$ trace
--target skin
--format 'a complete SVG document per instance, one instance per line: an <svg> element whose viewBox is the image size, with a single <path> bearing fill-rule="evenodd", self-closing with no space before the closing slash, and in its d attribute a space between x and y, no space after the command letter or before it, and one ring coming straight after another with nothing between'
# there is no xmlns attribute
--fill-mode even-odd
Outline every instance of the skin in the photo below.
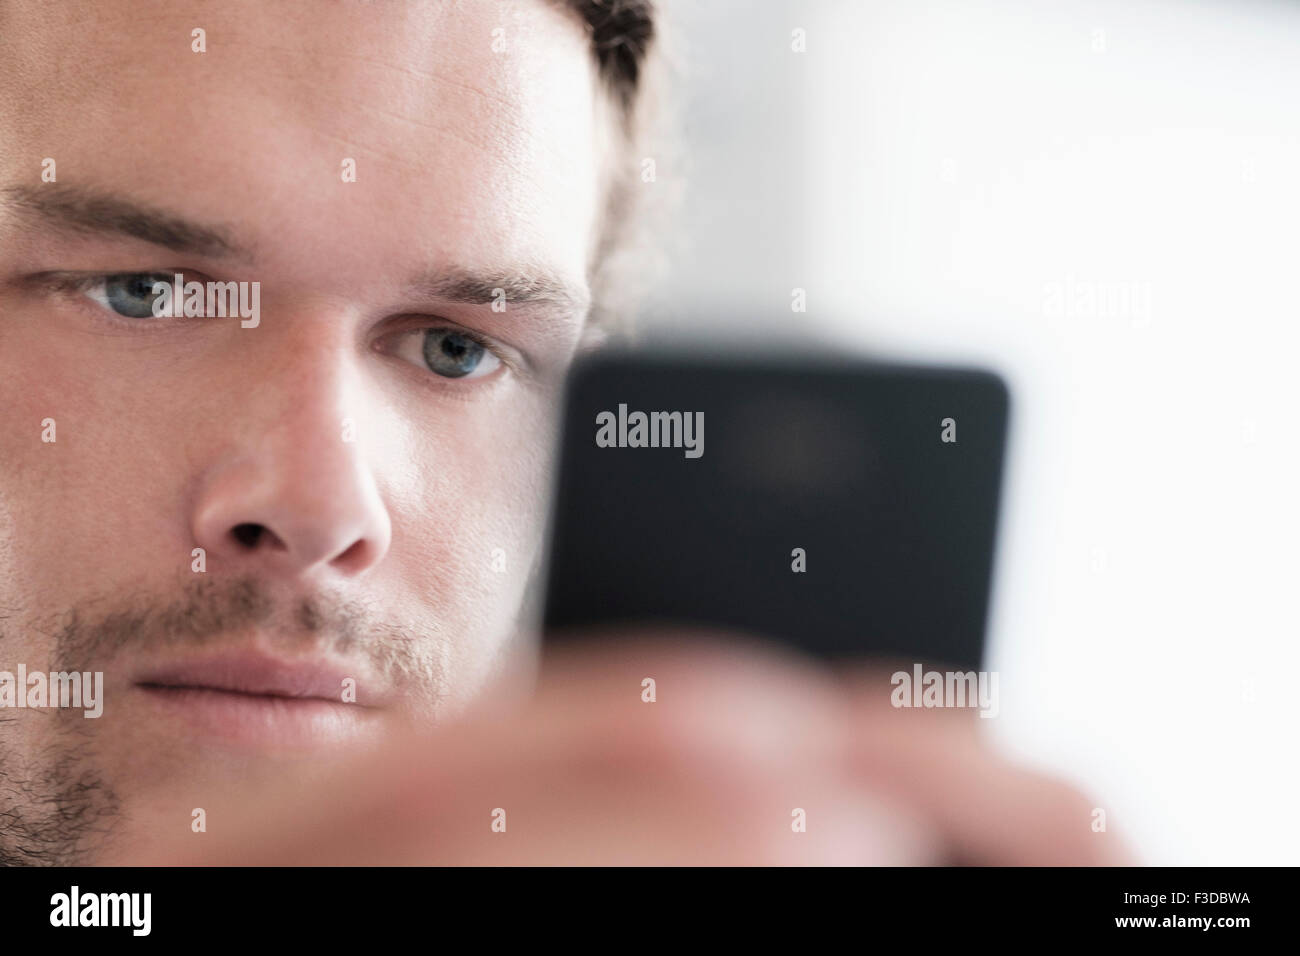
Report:
<svg viewBox="0 0 1300 956"><path fill-rule="evenodd" d="M550 3L311 4L102 2L5 5L0 16L0 333L0 668L103 670L105 715L94 721L65 710L7 710L0 722L4 862L924 862L955 858L1012 863L1113 860L1088 828L1088 803L1070 790L1005 766L984 751L966 714L905 720L878 707L890 690L877 674L838 679L757 651L640 641L557 662L529 696L535 649L525 602L539 558L556 403L564 372L588 340L586 291L607 167L608 115L579 23ZM349 742L237 745L157 705L140 675L199 649L250 647L291 660L325 660L356 676L363 713ZM261 324L216 318L122 319L66 275L181 272L191 278L261 282ZM66 210L124 201L208 231L185 248L65 226ZM449 327L479 337L500 360L483 376L443 378L422 362L423 330ZM646 712L638 694L650 668L684 705ZM936 782L956 762L978 791L958 806ZM806 806L820 826L801 844L786 840L790 806ZM505 312L451 293L466 286L507 289ZM512 842L484 840L491 809L510 806ZM195 843L191 812L200 806L215 824ZM43 158L57 160L57 183L40 181ZM207 53L191 52L194 27L206 29ZM43 420L56 420L57 442L42 442ZM356 182L341 180L344 158L356 160ZM492 50L496 27L506 29L507 51ZM193 570L193 548L205 549L206 570Z"/></svg>

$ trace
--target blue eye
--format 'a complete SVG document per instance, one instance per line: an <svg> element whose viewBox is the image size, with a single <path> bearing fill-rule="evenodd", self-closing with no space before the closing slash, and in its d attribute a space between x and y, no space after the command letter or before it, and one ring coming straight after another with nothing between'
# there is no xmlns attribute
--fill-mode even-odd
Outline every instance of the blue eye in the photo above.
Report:
<svg viewBox="0 0 1300 956"><path fill-rule="evenodd" d="M501 364L496 355L470 336L452 329L424 329L422 348L424 362L430 370L441 376L449 378L480 377L493 371Z"/></svg>
<svg viewBox="0 0 1300 956"><path fill-rule="evenodd" d="M159 297L153 293L153 284L160 282L171 285L172 276L161 273L130 273L106 276L94 282L86 291L86 295L94 301L124 317L135 318L154 318L154 303Z"/></svg>

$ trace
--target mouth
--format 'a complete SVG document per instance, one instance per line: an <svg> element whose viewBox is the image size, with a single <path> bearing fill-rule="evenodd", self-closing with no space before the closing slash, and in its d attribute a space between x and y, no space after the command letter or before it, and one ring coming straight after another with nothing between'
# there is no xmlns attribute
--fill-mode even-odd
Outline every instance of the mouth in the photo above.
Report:
<svg viewBox="0 0 1300 956"><path fill-rule="evenodd" d="M158 719L183 722L200 735L253 746L312 746L334 744L355 738L372 725L385 703L385 690L370 677L367 669L317 660L287 660L247 651L187 659L145 669L132 682Z"/></svg>

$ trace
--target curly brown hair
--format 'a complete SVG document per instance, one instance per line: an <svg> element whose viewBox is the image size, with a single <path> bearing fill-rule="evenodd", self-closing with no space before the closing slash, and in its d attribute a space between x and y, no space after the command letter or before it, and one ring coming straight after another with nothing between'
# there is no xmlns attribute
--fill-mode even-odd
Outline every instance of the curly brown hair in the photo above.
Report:
<svg viewBox="0 0 1300 956"><path fill-rule="evenodd" d="M602 86L616 112L606 181L603 185L604 208L589 278L593 296L591 323L609 330L626 329L628 313L638 292L638 278L644 280L644 266L630 261L631 238L645 226L637 195L634 157L646 131L646 75L657 36L657 12L654 0L560 0L561 4L579 17L589 35L590 47Z"/></svg>

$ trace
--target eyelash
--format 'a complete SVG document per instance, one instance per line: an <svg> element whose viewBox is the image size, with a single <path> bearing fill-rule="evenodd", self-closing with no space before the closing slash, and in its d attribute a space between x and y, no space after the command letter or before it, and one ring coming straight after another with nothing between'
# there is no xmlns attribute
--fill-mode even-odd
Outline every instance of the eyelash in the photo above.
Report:
<svg viewBox="0 0 1300 956"><path fill-rule="evenodd" d="M398 330L393 334L400 337L415 337L424 333L443 331L451 332L472 342L482 348L498 362L499 368L507 369L512 373L518 373L518 366L491 341L481 334L453 323L445 323L440 325L414 325L408 328ZM460 382L460 377L443 376L426 367L422 370L440 382ZM496 377L497 369L480 377L464 376L467 381L486 381ZM390 350L378 349L383 354L393 354ZM408 365L415 365L411 362L403 362Z"/></svg>
<svg viewBox="0 0 1300 956"><path fill-rule="evenodd" d="M46 273L35 276L33 280L42 291L69 296L84 296L96 285L116 276L131 275L150 275L155 274L172 276L178 273L188 277L194 277L203 282L208 278L197 272L178 269L168 269L143 272L79 273ZM147 322L142 319L133 319L119 314L96 303L90 303L97 315L114 324L139 327Z"/></svg>
<svg viewBox="0 0 1300 956"><path fill-rule="evenodd" d="M84 293L97 283L105 281L113 276L134 274L136 273L73 273L69 274L59 273L48 273L34 277L37 283L47 291L69 293Z"/></svg>
<svg viewBox="0 0 1300 956"><path fill-rule="evenodd" d="M188 281L206 281L207 277L192 270L188 271L178 268L134 273L115 272L105 273L45 273L32 277L34 283L44 291L67 295L83 296L96 285L116 276L155 273L171 276L179 273ZM501 366L514 373L520 372L517 363L490 339L480 333L444 320L440 325L412 325L395 333L402 336L430 332L445 331L454 332L482 348L496 358ZM151 320L128 318L89 300L85 303L99 316L119 326L140 328ZM442 381L453 382L459 379L439 375L426 367L427 374ZM473 381L494 378L493 373Z"/></svg>

